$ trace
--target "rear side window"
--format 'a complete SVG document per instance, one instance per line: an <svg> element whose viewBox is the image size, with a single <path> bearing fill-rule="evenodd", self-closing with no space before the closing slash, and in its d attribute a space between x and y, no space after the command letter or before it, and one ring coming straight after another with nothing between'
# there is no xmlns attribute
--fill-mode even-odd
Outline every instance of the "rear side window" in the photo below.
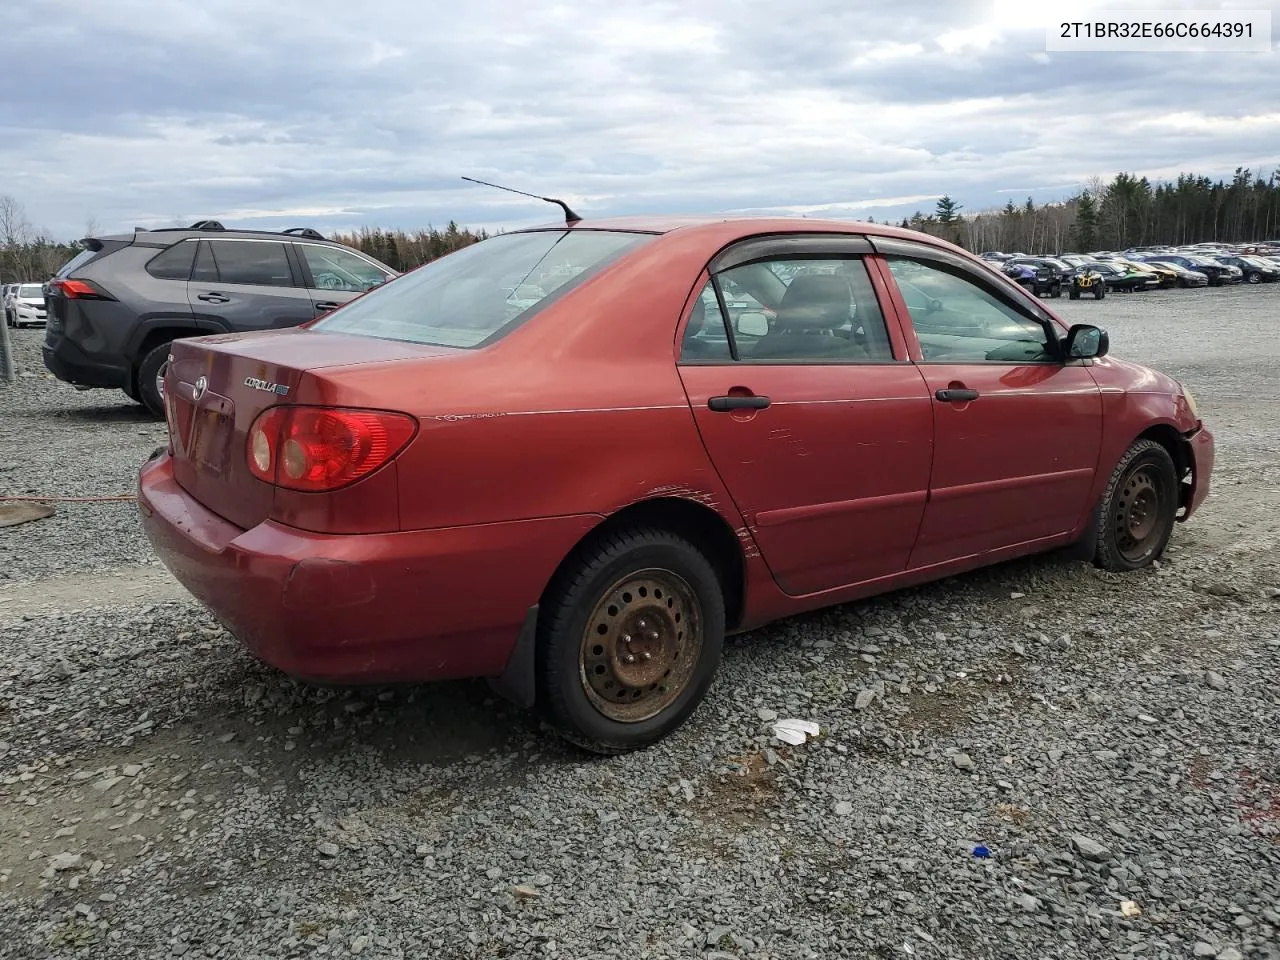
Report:
<svg viewBox="0 0 1280 960"><path fill-rule="evenodd" d="M607 231L561 230L505 234L476 243L429 263L353 301L314 323L310 329L441 346L473 348L498 338L607 265L652 239L653 235Z"/></svg>
<svg viewBox="0 0 1280 960"><path fill-rule="evenodd" d="M294 287L294 279L284 243L271 241L212 240L201 242L204 248L194 279L224 283Z"/></svg>
<svg viewBox="0 0 1280 960"><path fill-rule="evenodd" d="M189 241L182 241L161 252L147 263L146 268L151 275L161 279L188 280L191 274L197 243Z"/></svg>

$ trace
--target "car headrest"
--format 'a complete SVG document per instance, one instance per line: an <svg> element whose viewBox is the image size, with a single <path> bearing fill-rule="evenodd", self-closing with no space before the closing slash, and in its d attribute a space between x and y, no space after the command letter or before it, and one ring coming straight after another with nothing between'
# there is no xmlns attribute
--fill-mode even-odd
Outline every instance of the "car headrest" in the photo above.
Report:
<svg viewBox="0 0 1280 960"><path fill-rule="evenodd" d="M791 330L807 330L834 329L849 321L853 302L851 289L847 280L843 276L816 274L796 276L787 288L777 312L776 328Z"/></svg>

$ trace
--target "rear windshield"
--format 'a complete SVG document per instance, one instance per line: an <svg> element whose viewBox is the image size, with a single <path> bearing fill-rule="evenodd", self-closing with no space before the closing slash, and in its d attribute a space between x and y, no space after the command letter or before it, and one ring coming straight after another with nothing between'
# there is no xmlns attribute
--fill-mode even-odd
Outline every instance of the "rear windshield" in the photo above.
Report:
<svg viewBox="0 0 1280 960"><path fill-rule="evenodd" d="M43 297L43 286L40 284L25 284L20 287L18 294L19 298L39 298Z"/></svg>
<svg viewBox="0 0 1280 960"><path fill-rule="evenodd" d="M504 234L473 244L390 281L315 322L310 329L441 346L476 347L496 339L620 256L655 238L651 235L608 231L570 230Z"/></svg>
<svg viewBox="0 0 1280 960"><path fill-rule="evenodd" d="M56 278L65 278L74 270L95 256L96 252L90 249L83 249L59 269L55 275Z"/></svg>

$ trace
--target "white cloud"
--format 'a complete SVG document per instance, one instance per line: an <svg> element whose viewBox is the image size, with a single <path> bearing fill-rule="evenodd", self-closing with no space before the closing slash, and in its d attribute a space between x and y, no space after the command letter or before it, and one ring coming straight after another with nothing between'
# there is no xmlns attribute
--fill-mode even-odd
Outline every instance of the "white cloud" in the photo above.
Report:
<svg viewBox="0 0 1280 960"><path fill-rule="evenodd" d="M864 211L901 216L947 192L971 211L997 203L1019 183L1047 184L1037 199L1052 199L1052 188L1119 171L1228 174L1237 164L1268 170L1280 164L1280 119L1264 96L1276 76L1274 54L1187 57L1044 53L1044 16L1083 16L1100 2L1035 9L1007 0L908 0L880 9L837 0L656 2L567 0L547 5L488 0L446 6L442 0L382 0L353 7L347 0L220 0L168 5L159 17L151 0L49 0L8 10L0 54L9 82L0 87L0 190L19 197L32 219L62 236L74 235L91 214L104 226L126 228L206 217L265 225L311 220L322 229L362 223L408 227L449 221L509 226L548 219L538 203L461 182L462 173L564 198L583 214L749 210L840 215ZM49 69L49 50L75 69Z"/></svg>

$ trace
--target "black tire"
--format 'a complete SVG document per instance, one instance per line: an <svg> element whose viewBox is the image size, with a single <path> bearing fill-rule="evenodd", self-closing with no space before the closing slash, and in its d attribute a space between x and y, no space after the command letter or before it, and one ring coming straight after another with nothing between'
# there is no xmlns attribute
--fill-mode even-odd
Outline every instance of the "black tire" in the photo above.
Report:
<svg viewBox="0 0 1280 960"><path fill-rule="evenodd" d="M1098 300L1103 299L1106 295L1107 291L1106 284L1099 280L1095 285L1093 294L1095 299Z"/></svg>
<svg viewBox="0 0 1280 960"><path fill-rule="evenodd" d="M123 393L133 401L140 404L142 402L137 390L137 383L130 383L129 385L121 388Z"/></svg>
<svg viewBox="0 0 1280 960"><path fill-rule="evenodd" d="M538 696L546 721L566 740L594 753L612 755L650 746L682 725L698 706L712 682L721 657L725 624L723 592L714 568L701 551L681 536L655 528L634 528L614 532L592 544L555 577L540 608L538 629ZM667 678L679 679L680 688L662 686ZM700 638L687 628L692 623Z"/></svg>
<svg viewBox="0 0 1280 960"><path fill-rule="evenodd" d="M1112 473L1097 514L1095 565L1109 571L1126 572L1145 567L1163 555L1172 534L1178 503L1178 480L1172 457L1162 445L1152 440L1138 440L1126 451Z"/></svg>
<svg viewBox="0 0 1280 960"><path fill-rule="evenodd" d="M1074 300L1078 300L1080 297L1080 290L1074 286L1069 290L1068 295L1069 299Z"/></svg>
<svg viewBox="0 0 1280 960"><path fill-rule="evenodd" d="M1060 298L1062 293L1060 284L1056 284L1051 287L1050 294L1051 298L1055 299Z"/></svg>
<svg viewBox="0 0 1280 960"><path fill-rule="evenodd" d="M168 357L170 346L168 341L149 350L143 357L138 367L136 382L137 399L156 419L163 419L165 415L162 394L156 382L160 369Z"/></svg>
<svg viewBox="0 0 1280 960"><path fill-rule="evenodd" d="M1251 284L1258 284L1262 282L1262 274L1254 272L1247 275L1246 281Z"/></svg>

